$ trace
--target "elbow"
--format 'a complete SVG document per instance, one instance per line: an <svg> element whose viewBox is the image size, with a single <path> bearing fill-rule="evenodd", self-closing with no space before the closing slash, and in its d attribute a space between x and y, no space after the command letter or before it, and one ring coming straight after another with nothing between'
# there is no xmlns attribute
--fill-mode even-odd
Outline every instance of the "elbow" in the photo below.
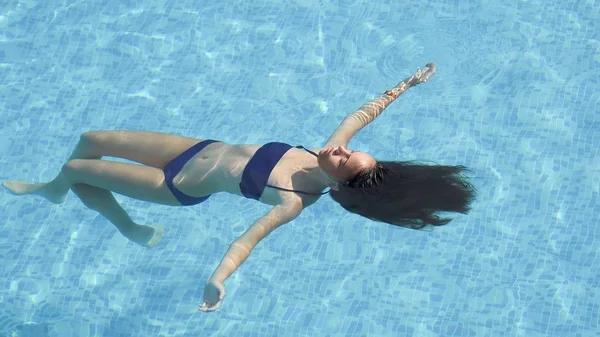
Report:
<svg viewBox="0 0 600 337"><path fill-rule="evenodd" d="M356 125L361 128L367 125L372 120L371 116L365 112L361 110L358 110L358 111L346 117L346 120L343 122L346 122L352 125Z"/></svg>
<svg viewBox="0 0 600 337"><path fill-rule="evenodd" d="M241 240L234 240L236 241L232 242L229 248L230 250L238 252L246 256L248 256L251 252L255 245L252 245L248 243Z"/></svg>

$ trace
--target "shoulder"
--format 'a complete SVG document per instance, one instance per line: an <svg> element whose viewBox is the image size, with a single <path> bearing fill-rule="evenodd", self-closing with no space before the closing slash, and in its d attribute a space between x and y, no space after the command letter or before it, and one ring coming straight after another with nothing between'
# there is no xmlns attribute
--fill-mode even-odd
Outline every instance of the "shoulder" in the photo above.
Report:
<svg viewBox="0 0 600 337"><path fill-rule="evenodd" d="M300 200L293 198L286 198L286 199L277 204L269 211L265 217L278 226L282 224L286 223L294 219L299 216L304 208L303 204Z"/></svg>
<svg viewBox="0 0 600 337"><path fill-rule="evenodd" d="M300 212L306 208L316 203L323 195L311 195L292 193L286 193L285 197L282 196L282 205L287 208Z"/></svg>
<svg viewBox="0 0 600 337"><path fill-rule="evenodd" d="M280 195L280 202L275 206L286 212L291 214L295 213L300 214L304 209L313 204L319 199L320 195L303 195L294 193L286 192L282 192Z"/></svg>

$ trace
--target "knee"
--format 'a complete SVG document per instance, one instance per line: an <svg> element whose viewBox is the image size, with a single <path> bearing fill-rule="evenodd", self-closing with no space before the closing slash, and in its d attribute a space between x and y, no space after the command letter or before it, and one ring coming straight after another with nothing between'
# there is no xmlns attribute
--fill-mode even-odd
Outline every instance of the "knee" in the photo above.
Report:
<svg viewBox="0 0 600 337"><path fill-rule="evenodd" d="M89 131L80 135L79 144L88 145L97 143L101 138L102 136L101 137L102 132L96 131Z"/></svg>
<svg viewBox="0 0 600 337"><path fill-rule="evenodd" d="M61 172L67 176L68 178L73 177L75 173L82 170L85 164L85 160L81 159L72 159L63 165Z"/></svg>

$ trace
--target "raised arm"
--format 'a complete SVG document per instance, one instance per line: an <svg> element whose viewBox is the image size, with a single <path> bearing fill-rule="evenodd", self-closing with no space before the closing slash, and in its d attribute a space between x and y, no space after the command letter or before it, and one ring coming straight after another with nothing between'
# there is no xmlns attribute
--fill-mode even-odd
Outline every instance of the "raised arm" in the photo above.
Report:
<svg viewBox="0 0 600 337"><path fill-rule="evenodd" d="M346 146L352 137L361 129L367 125L383 112L394 100L408 89L421 83L427 82L430 77L435 73L435 63L428 63L422 70L418 70L416 73L400 82L396 86L391 89L386 91L375 99L363 105L357 110L346 117L330 137L327 141L324 147Z"/></svg>
<svg viewBox="0 0 600 337"><path fill-rule="evenodd" d="M261 240L278 227L296 218L302 212L302 203L301 205L301 201L278 205L273 208L264 216L257 221L244 233L236 240L232 243L219 265L210 278L205 287L204 292L204 303L198 308L202 311L210 311L218 309L220 302L225 295L225 290L222 284L248 257L252 250Z"/></svg>

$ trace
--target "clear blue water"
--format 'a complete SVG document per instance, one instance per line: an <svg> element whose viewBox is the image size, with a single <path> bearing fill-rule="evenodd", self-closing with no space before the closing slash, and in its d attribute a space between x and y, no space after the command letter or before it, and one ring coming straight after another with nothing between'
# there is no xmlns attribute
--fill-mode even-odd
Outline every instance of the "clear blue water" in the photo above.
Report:
<svg viewBox="0 0 600 337"><path fill-rule="evenodd" d="M597 1L521 1L502 4L495 1L425 1L408 5L395 1L223 1L214 4L195 1L7 1L0 4L0 180L46 181L53 178L84 131L102 129L134 129L166 132L201 138L214 138L233 143L263 143L274 140L319 147L345 115L432 60L439 70L429 83L409 90L349 144L382 159L418 159L471 167L480 194L472 213L432 232L412 231L369 221L346 213L327 196L261 242L243 266L225 283L228 293L220 310L209 314L196 312L203 286L231 241L269 208L254 202L220 193L197 207L171 208L118 197L137 222L164 226L167 234L162 243L150 251L127 242L106 220L84 207L73 194L59 207L34 197L15 197L0 190L0 336L359 336L600 336L600 200L600 99L600 6Z"/></svg>

